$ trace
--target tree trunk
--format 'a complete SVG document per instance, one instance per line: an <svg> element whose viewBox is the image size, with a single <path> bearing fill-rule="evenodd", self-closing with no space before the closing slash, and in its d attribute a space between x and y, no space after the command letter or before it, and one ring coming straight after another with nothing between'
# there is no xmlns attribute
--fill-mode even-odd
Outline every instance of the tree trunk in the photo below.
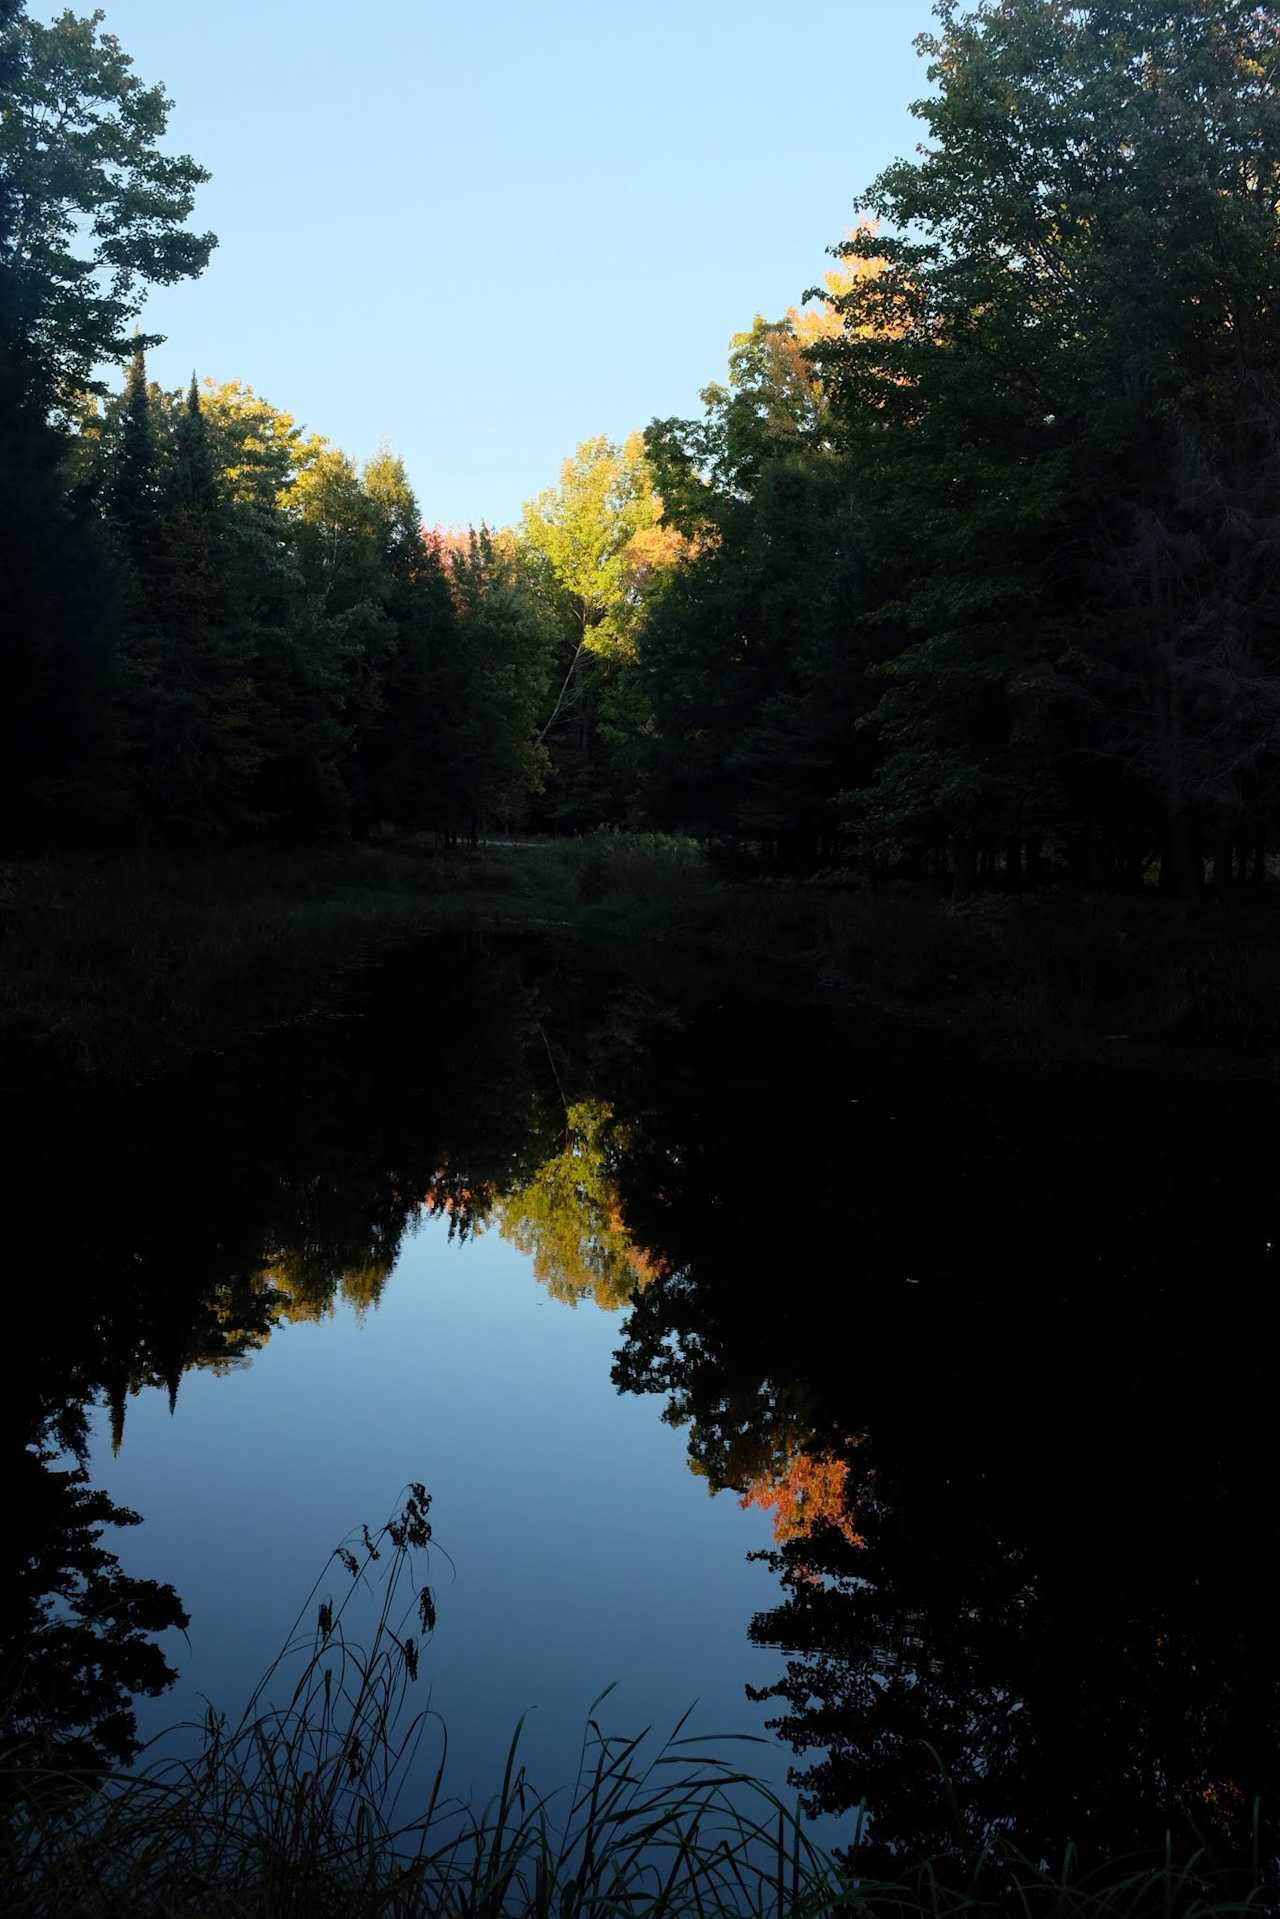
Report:
<svg viewBox="0 0 1280 1919"><path fill-rule="evenodd" d="M951 843L952 888L953 896L958 899L967 899L973 891L977 862L977 849L974 841L969 836L956 836Z"/></svg>
<svg viewBox="0 0 1280 1919"><path fill-rule="evenodd" d="M1203 871L1192 823L1184 811L1170 813L1166 823L1162 846L1159 888L1161 893L1185 899L1197 898L1203 886Z"/></svg>

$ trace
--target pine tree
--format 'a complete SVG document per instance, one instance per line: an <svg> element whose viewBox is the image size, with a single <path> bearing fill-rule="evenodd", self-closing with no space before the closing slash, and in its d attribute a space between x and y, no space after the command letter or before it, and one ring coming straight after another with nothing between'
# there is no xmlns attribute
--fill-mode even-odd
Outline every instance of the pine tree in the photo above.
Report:
<svg viewBox="0 0 1280 1919"><path fill-rule="evenodd" d="M137 337L129 366L104 495L104 507L108 524L114 529L139 587L158 557L161 493L158 461L153 432L145 355L141 339Z"/></svg>
<svg viewBox="0 0 1280 1919"><path fill-rule="evenodd" d="M168 489L171 511L198 513L211 519L218 500L218 490L207 423L203 410L196 376L193 370L183 410L179 417L174 439L174 466Z"/></svg>

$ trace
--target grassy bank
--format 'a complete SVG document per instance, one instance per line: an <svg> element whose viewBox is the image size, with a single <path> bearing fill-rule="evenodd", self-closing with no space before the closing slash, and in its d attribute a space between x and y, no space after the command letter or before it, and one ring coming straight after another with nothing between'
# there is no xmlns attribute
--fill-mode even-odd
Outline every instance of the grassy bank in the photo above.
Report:
<svg viewBox="0 0 1280 1919"><path fill-rule="evenodd" d="M880 1025L940 1034L1009 1062L1098 1063L1233 1077L1270 1073L1280 1059L1280 917L1269 898L1178 906L1151 899L983 896L958 905L922 891L880 895L840 880L732 879L687 842L603 833L579 840L448 852L413 843L302 852L229 852L182 859L110 857L11 862L0 867L0 1046L102 1079L138 1079L335 1003L348 976L390 946L438 931L552 932L666 971L679 953L764 987L861 1009Z"/></svg>
<svg viewBox="0 0 1280 1919"><path fill-rule="evenodd" d="M1014 1913L1029 1919L1187 1919L1275 1909L1260 1856L1219 1863L1208 1850L1083 1868L1071 1852L1052 1867L1023 1857L1006 1836L975 1844L959 1825L955 1847L932 1858L903 1859L892 1880L863 1874L856 1855L863 1818L851 1813L839 1860L816 1847L795 1810L754 1777L723 1739L697 1740L682 1721L665 1741L606 1735L592 1706L577 1778L544 1798L520 1765L518 1728L494 1797L480 1808L448 1798L444 1761L424 1763L430 1708L415 1701L429 1683L434 1604L417 1573L431 1541L426 1488L413 1485L397 1515L375 1534L352 1534L317 1581L289 1640L234 1723L211 1709L202 1726L180 1729L180 1754L104 1781L59 1770L57 1747L9 1746L0 1767L0 1860L8 1919L541 1919L821 1919L968 1919ZM353 1637L351 1607L363 1600L372 1606L367 1642Z"/></svg>

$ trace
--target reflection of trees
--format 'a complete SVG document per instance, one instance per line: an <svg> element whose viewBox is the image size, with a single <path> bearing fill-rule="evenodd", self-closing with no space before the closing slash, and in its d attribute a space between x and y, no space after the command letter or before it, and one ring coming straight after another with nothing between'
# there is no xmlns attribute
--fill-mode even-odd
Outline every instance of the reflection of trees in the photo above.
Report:
<svg viewBox="0 0 1280 1919"><path fill-rule="evenodd" d="M359 1315L378 1304L395 1260L373 1255L348 1267L326 1261L322 1276L309 1269L293 1248L284 1248L262 1269L261 1282L272 1303L273 1317L291 1323L321 1320L334 1312L339 1301L352 1307Z"/></svg>
<svg viewBox="0 0 1280 1919"><path fill-rule="evenodd" d="M1216 1413L1191 1447L1175 1443L1181 1406L1150 1422L1147 1446L1127 1420L1091 1403L1092 1434L1069 1422L1069 1396L1041 1376L1047 1405L1005 1404L1000 1422L976 1416L972 1399L941 1401L922 1415L935 1452L882 1409L849 1465L862 1542L856 1549L833 1528L787 1543L771 1556L785 1588L783 1602L755 1622L751 1637L791 1655L784 1679L764 1694L782 1709L776 1725L806 1762L802 1780L812 1806L835 1811L867 1798L885 1840L914 1849L942 1850L954 1842L956 1805L972 1838L1009 1825L1025 1848L1056 1855L1069 1838L1093 1854L1155 1849L1166 1824L1245 1848L1255 1795L1272 1803L1280 1778L1280 1678L1257 1549L1269 1467L1222 1458ZM968 1416L974 1439L956 1436Z"/></svg>
<svg viewBox="0 0 1280 1919"><path fill-rule="evenodd" d="M835 1529L854 1549L864 1545L852 1509L848 1462L832 1453L798 1450L772 1475L747 1482L742 1495L742 1506L757 1506L773 1513L774 1537L780 1545L804 1539L828 1529Z"/></svg>
<svg viewBox="0 0 1280 1919"><path fill-rule="evenodd" d="M558 960L471 950L406 958L403 978L385 974L366 1013L264 1046L251 1072L103 1126L56 1111L60 1152L34 1124L11 1271L44 1272L53 1221L68 1279L59 1291L32 1286L22 1353L47 1405L110 1399L119 1425L129 1391L248 1358L281 1322L373 1305L424 1208L462 1237L495 1220L557 1297L629 1305L614 1377L687 1429L694 1469L772 1514L780 1601L752 1629L789 1661L769 1698L811 1804L834 1812L867 1800L885 1845L946 1848L955 1830L940 1764L971 1834L1008 1825L1030 1851L1145 1848L1174 1820L1236 1843L1256 1798L1280 1801L1280 1669L1263 1570L1280 1542L1272 1485L1269 1202L1242 1176L1229 1206L1196 1207L1208 1166L1172 1154L1170 1120L1158 1156L1140 1138L1082 1170L1077 1145L1099 1113L1064 1102L1060 1148L1017 1086L983 1124L903 1096L902 1076L844 1064L833 1033L808 1016L711 997L676 1021L634 991L618 995ZM85 1487L47 1491L74 1535ZM1182 1290L1171 1274L1214 1274L1212 1299Z"/></svg>
<svg viewBox="0 0 1280 1919"><path fill-rule="evenodd" d="M798 1063L824 1046L820 1024L762 1013L746 1059L737 1019L710 1014L652 1050L644 1111L617 1176L628 1219L661 1268L629 1313L614 1375L622 1389L659 1395L667 1419L687 1427L695 1468L773 1512L781 1602L755 1622L751 1637L788 1655L782 1681L766 1691L811 1809L836 1813L868 1803L880 1845L935 1853L956 1845L956 1809L970 1838L1007 1828L1032 1855L1057 1857L1070 1839L1089 1857L1159 1849L1169 1826L1190 1846L1196 1832L1247 1858L1255 1798L1264 1802L1263 1843L1274 1851L1280 1787L1280 1669L1265 1570L1280 1545L1271 1428L1271 1203L1239 1182L1235 1209L1188 1206L1206 1173L1170 1121L1154 1151L1135 1129L1122 1151L1091 1156L1084 1192L1077 1140L1104 1117L1093 1102L1035 1115L1017 1084L983 1121L907 1099L896 1076L881 1094L867 1064L794 1084ZM1181 1275L1215 1275L1210 1301Z"/></svg>
<svg viewBox="0 0 1280 1919"><path fill-rule="evenodd" d="M533 1262L534 1274L554 1298L573 1305L589 1297L602 1309L618 1309L652 1278L653 1267L646 1254L632 1242L624 1223L614 1170L615 1157L625 1144L615 1125L611 1106L592 1098L567 1106L563 1148L539 1166L530 1181L501 1199L499 1209L500 1232Z"/></svg>
<svg viewBox="0 0 1280 1919"><path fill-rule="evenodd" d="M419 948L381 970L345 1016L263 1040L250 1058L218 1064L100 1111L91 1097L31 1086L10 1169L19 1203L9 1221L9 1271L30 1277L11 1314L27 1398L11 1399L7 1478L26 1514L9 1542L17 1558L0 1600L0 1743L26 1738L38 1721L76 1763L122 1762L132 1751L131 1693L158 1691L172 1675L149 1635L183 1618L171 1588L127 1579L96 1536L102 1525L132 1523L84 1478L85 1409L96 1400L109 1406L112 1442L121 1444L131 1394L161 1388L175 1408L185 1371L243 1366L282 1325L325 1318L340 1301L360 1312L376 1306L405 1239L426 1212L448 1216L452 1233L464 1238L497 1212L559 1296L623 1301L648 1271L625 1234L613 1179L616 1131L607 1107L587 1099L572 1109L567 1135L561 1083L543 1031L548 1018L587 1042L600 1029L634 1043L644 1002L630 991L624 1016L614 1020L599 982L552 956L464 941ZM63 1278L58 1288L39 1284L55 1233Z"/></svg>
<svg viewBox="0 0 1280 1919"><path fill-rule="evenodd" d="M244 1364L284 1321L324 1315L339 1297L360 1311L374 1304L439 1166L449 1161L473 1192L526 1182L556 1136L559 1096L548 1081L537 985L521 955L440 948L379 975L377 992L345 1017L263 1041L250 1059L213 1065L182 1083L113 1099L105 1112L86 1094L34 1084L22 1094L24 1126L11 1145L6 1270L24 1279L9 1301L12 1363L18 1379L5 1408L4 1474L15 1508L7 1568L0 1569L0 1755L36 1732L58 1746L60 1765L123 1763L133 1752L132 1694L159 1692L172 1676L151 1635L185 1619L172 1588L127 1578L98 1536L102 1525L133 1523L85 1478L86 1407L105 1400L118 1446L131 1393L159 1386L175 1406L184 1371ZM46 1284L51 1244L57 1247L59 1283Z"/></svg>
<svg viewBox="0 0 1280 1919"><path fill-rule="evenodd" d="M139 1750L132 1698L163 1693L175 1676L150 1635L188 1622L173 1587L128 1576L102 1541L103 1527L137 1524L139 1519L90 1485L83 1463L83 1422L75 1408L63 1408L61 1419L39 1414L30 1444L13 1447L5 1480L12 1513L0 1575L0 1801L24 1778L28 1791L40 1781L50 1791L73 1775L82 1786L103 1768L126 1765Z"/></svg>

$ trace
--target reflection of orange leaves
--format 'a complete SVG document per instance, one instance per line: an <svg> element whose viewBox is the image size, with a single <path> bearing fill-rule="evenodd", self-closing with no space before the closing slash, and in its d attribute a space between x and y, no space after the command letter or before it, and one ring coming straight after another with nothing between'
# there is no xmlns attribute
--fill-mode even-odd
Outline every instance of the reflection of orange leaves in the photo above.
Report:
<svg viewBox="0 0 1280 1919"><path fill-rule="evenodd" d="M855 1527L847 1506L848 1463L831 1455L813 1455L802 1451L793 1455L784 1471L774 1478L749 1487L740 1502L744 1508L754 1505L773 1512L775 1539L780 1543L805 1537L823 1525L836 1528L852 1546L861 1547L865 1542Z"/></svg>
<svg viewBox="0 0 1280 1919"><path fill-rule="evenodd" d="M492 1203L495 1189L487 1183L477 1190L465 1184L451 1191L438 1190L436 1186L428 1187L422 1201L423 1210L432 1215L451 1215L468 1211L477 1203L486 1208Z"/></svg>
<svg viewBox="0 0 1280 1919"><path fill-rule="evenodd" d="M611 1231L624 1241L624 1257L627 1265L636 1278L638 1287L647 1286L653 1279L668 1270L666 1262L629 1240L620 1205L615 1201L610 1213L609 1223Z"/></svg>
<svg viewBox="0 0 1280 1919"><path fill-rule="evenodd" d="M632 1244L627 1247L625 1257L630 1268L636 1277L638 1286L642 1288L650 1283L653 1279L667 1270L666 1263L656 1258L641 1247Z"/></svg>

